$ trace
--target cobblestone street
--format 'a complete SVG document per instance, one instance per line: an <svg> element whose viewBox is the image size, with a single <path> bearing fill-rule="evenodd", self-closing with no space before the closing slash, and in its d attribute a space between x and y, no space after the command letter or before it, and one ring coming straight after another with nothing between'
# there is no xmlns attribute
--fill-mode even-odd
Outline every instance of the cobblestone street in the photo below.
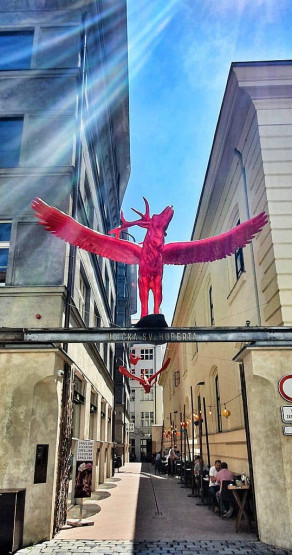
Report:
<svg viewBox="0 0 292 555"><path fill-rule="evenodd" d="M92 526L77 527L66 526L53 540L18 550L19 555L55 554L72 555L77 553L98 554L124 553L145 555L174 553L179 554L193 553L198 554L247 554L251 553L264 554L273 553L278 555L290 552L266 545L257 540L255 533L246 531L243 524L238 535L235 530L235 519L223 520L205 506L197 506L198 498L187 497L191 490L182 488L179 480L162 475L155 476L152 465L146 464L141 469L141 463L129 463L104 484L102 484L92 498L84 503L85 520L94 521ZM75 509L71 510L68 519L77 518L79 512Z"/></svg>

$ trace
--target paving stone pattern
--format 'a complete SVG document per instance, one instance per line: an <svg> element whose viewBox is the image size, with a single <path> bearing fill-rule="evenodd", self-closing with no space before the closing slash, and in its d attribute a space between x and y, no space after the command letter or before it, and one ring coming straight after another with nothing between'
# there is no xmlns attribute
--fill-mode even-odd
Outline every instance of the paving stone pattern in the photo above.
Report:
<svg viewBox="0 0 292 555"><path fill-rule="evenodd" d="M282 555L292 553L291 551L274 548L258 541L228 541L222 540L198 541L194 542L186 541L114 541L87 541L77 540L73 541L59 540L51 540L40 544L17 551L17 555L39 555L44 554L51 555L55 554L66 555L84 554L90 555L94 554L105 555L119 554L140 555L165 555L169 554L188 555L192 554L209 555L253 554L261 555L268 554Z"/></svg>

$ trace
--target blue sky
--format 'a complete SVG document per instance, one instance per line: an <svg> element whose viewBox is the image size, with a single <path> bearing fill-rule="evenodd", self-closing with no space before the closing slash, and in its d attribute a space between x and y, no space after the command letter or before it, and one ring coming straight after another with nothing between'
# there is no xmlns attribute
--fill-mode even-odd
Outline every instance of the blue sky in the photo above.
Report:
<svg viewBox="0 0 292 555"><path fill-rule="evenodd" d="M199 197L202 187L231 62L265 60L292 59L292 1L285 0L128 0L129 83L130 93L131 175L123 206L126 219L136 219L131 207L144 211L143 195L149 200L151 213L159 213L166 205L173 204L175 212L174 217L170 224L166 242L190 240ZM183 267L166 266L164 271L162 312L170 326L177 297ZM131 230L140 242L144 236L136 226ZM152 296L148 307L152 313Z"/></svg>

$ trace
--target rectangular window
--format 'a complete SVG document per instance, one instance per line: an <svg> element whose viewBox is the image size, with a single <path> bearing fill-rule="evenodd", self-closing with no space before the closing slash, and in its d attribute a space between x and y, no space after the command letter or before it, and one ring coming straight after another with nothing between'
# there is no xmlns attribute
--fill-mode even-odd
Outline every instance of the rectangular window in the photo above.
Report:
<svg viewBox="0 0 292 555"><path fill-rule="evenodd" d="M113 377L113 353L111 349L109 349L109 372L112 377Z"/></svg>
<svg viewBox="0 0 292 555"><path fill-rule="evenodd" d="M89 291L89 287L85 279L82 269L80 269L78 288L78 309L83 320L86 325L88 325L89 321L89 297L90 293Z"/></svg>
<svg viewBox="0 0 292 555"><path fill-rule="evenodd" d="M80 430L81 414L82 406L85 402L85 398L83 394L83 381L79 377L75 376L74 379L74 383L73 406L73 416L72 421L73 433L73 437L78 438L80 437Z"/></svg>
<svg viewBox="0 0 292 555"><path fill-rule="evenodd" d="M8 262L9 249L10 245L11 227L11 222L0 222L0 286L5 286L6 277Z"/></svg>
<svg viewBox="0 0 292 555"><path fill-rule="evenodd" d="M85 176L84 189L84 197L83 201L84 203L84 207L87 219L87 225L91 228L93 227L94 215L94 209L92 197L88 181L87 175Z"/></svg>
<svg viewBox="0 0 292 555"><path fill-rule="evenodd" d="M31 61L34 31L6 31L0 33L0 70L26 69L30 69L31 65Z"/></svg>
<svg viewBox="0 0 292 555"><path fill-rule="evenodd" d="M131 389L130 397L130 401L133 402L135 401L135 389Z"/></svg>
<svg viewBox="0 0 292 555"><path fill-rule="evenodd" d="M154 422L153 417L153 412L145 411L147 412L141 412L141 427L150 427L153 423Z"/></svg>
<svg viewBox="0 0 292 555"><path fill-rule="evenodd" d="M101 317L96 305L95 303L94 306L94 316L93 327L98 328L102 327L101 326ZM98 350L99 348L100 350L100 342L96 342L95 344Z"/></svg>
<svg viewBox="0 0 292 555"><path fill-rule="evenodd" d="M105 342L104 345L103 360L105 365L107 368L108 360L108 346Z"/></svg>
<svg viewBox="0 0 292 555"><path fill-rule="evenodd" d="M210 286L209 291L209 301L210 319L210 324L213 325L214 325L215 322L214 317L214 310L213 301L212 290L212 286Z"/></svg>
<svg viewBox="0 0 292 555"><path fill-rule="evenodd" d="M141 349L141 359L144 360L153 360L153 349Z"/></svg>
<svg viewBox="0 0 292 555"><path fill-rule="evenodd" d="M89 433L89 439L94 439L95 432L97 420L97 394L93 391L91 391L90 408L90 412Z"/></svg>
<svg viewBox="0 0 292 555"><path fill-rule="evenodd" d="M23 127L23 117L17 118L0 118L0 166L5 168L10 167L16 167L19 165L21 146L21 142Z"/></svg>
<svg viewBox="0 0 292 555"><path fill-rule="evenodd" d="M105 269L105 288L108 299L109 297L110 287L110 283L107 269Z"/></svg>
<svg viewBox="0 0 292 555"><path fill-rule="evenodd" d="M148 368L146 369L141 369L141 377L144 373L144 376L148 378L153 375L153 369L148 369Z"/></svg>
<svg viewBox="0 0 292 555"><path fill-rule="evenodd" d="M240 276L245 270L244 263L244 259L243 250L244 249L240 248L236 250L235 255L235 265L236 273L236 277L238 280ZM236 224L237 227L240 223L240 220L238 220Z"/></svg>
<svg viewBox="0 0 292 555"><path fill-rule="evenodd" d="M130 414L130 422L135 424L135 414L136 413L132 412Z"/></svg>
<svg viewBox="0 0 292 555"><path fill-rule="evenodd" d="M153 393L152 389L149 393L147 393L143 390L141 390L141 401L153 401Z"/></svg>

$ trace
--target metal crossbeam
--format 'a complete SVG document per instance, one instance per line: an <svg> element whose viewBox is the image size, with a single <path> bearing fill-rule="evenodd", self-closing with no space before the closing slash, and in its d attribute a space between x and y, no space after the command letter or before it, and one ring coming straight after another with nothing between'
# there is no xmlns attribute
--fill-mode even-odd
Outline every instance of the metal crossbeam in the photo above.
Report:
<svg viewBox="0 0 292 555"><path fill-rule="evenodd" d="M0 328L0 344L23 344L72 343L148 343L153 344L191 342L250 342L259 341L264 343L271 342L292 342L292 327L213 327L173 328L132 328L76 328L64 329L60 328L38 329Z"/></svg>

